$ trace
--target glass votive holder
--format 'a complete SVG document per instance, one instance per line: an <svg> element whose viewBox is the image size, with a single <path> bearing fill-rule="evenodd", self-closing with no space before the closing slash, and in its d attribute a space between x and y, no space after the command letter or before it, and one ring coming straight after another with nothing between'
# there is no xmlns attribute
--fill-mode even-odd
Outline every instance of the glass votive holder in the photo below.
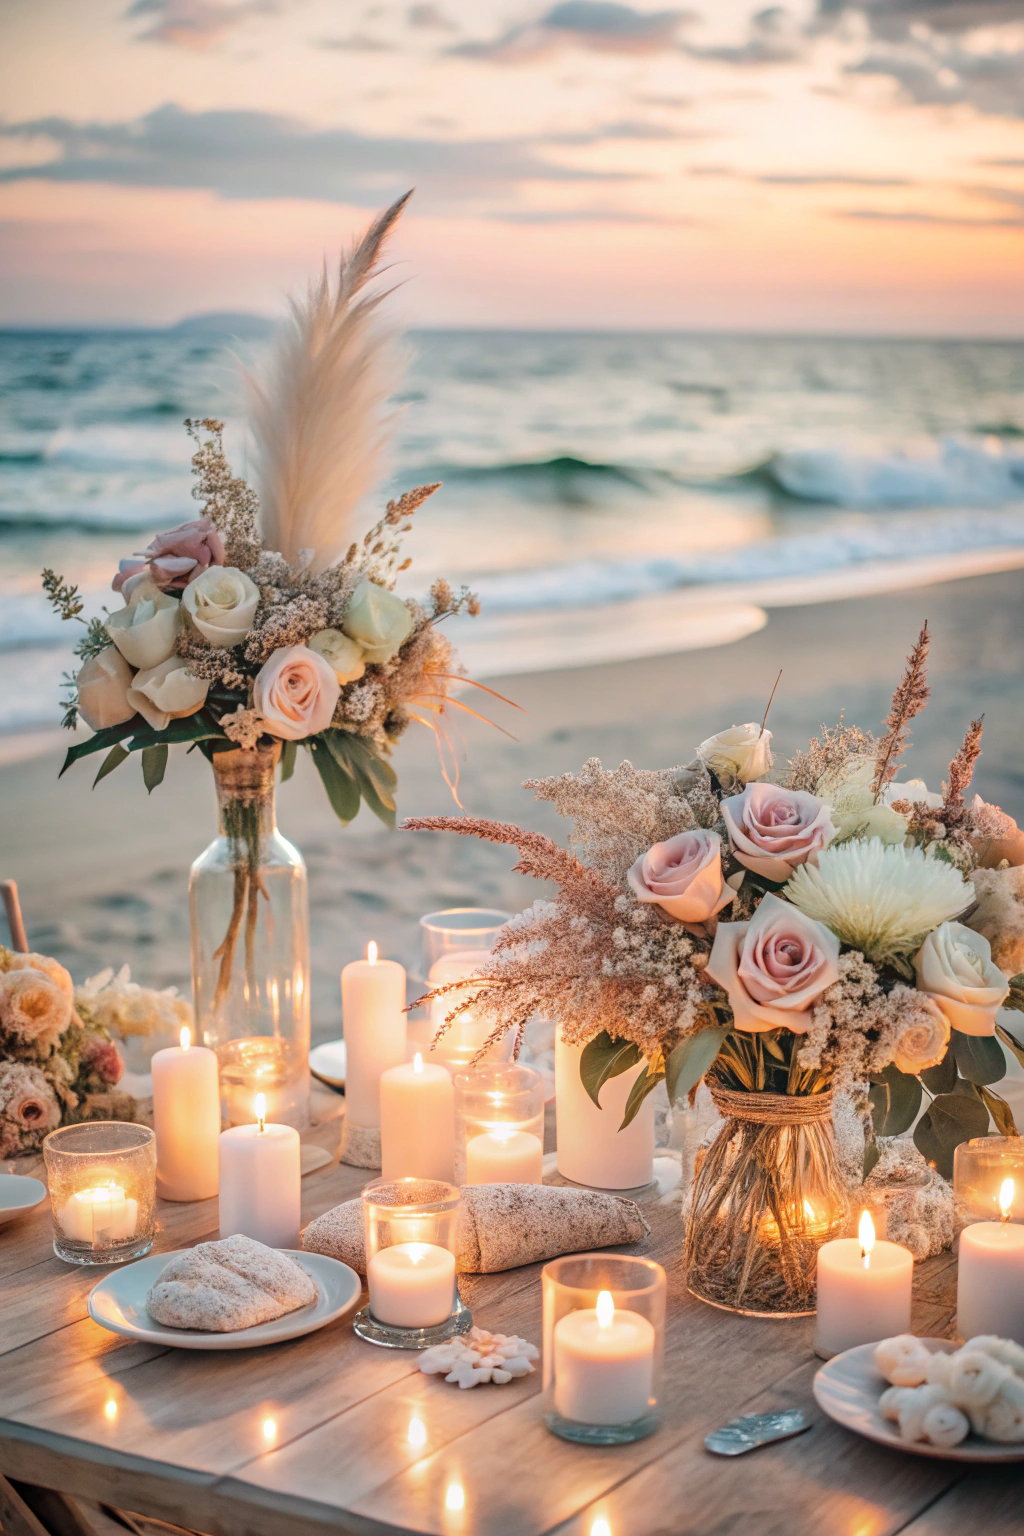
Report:
<svg viewBox="0 0 1024 1536"><path fill-rule="evenodd" d="M154 1130L142 1125L112 1121L92 1121L60 1128L47 1135L43 1143L54 1231L54 1252L66 1262L82 1265L109 1265L135 1260L151 1250L155 1228L156 1148Z"/></svg>
<svg viewBox="0 0 1024 1536"><path fill-rule="evenodd" d="M641 1439L655 1430L659 1424L658 1399L664 1340L666 1277L661 1265L645 1258L597 1253L562 1257L546 1264L542 1272L543 1304L543 1379L546 1425L557 1437L583 1444L619 1444Z"/></svg>
<svg viewBox="0 0 1024 1536"><path fill-rule="evenodd" d="M980 1221L999 1221L1002 1215L1000 1197L1005 1180L1012 1180L1014 1186L1008 1205L1008 1220L1024 1223L1024 1137L1006 1137L993 1135L971 1139L958 1145L954 1154L954 1220L957 1233L966 1225Z"/></svg>
<svg viewBox="0 0 1024 1536"><path fill-rule="evenodd" d="M467 979L486 968L494 939L512 915L497 909L456 908L428 914L419 920L423 937L423 964L428 987L444 987L466 980L466 987L455 987L429 1004L429 1019L411 1024L410 1039L421 1033L430 1052L430 1060L446 1066L453 1073L466 1070L483 1047L492 1026L489 1020L481 1019L471 1007L464 1007L434 1046L430 1046L449 1013L471 999L486 983ZM487 1060L508 1060L514 1044L511 1032L488 1050ZM417 1049L424 1042L416 1039Z"/></svg>
<svg viewBox="0 0 1024 1536"><path fill-rule="evenodd" d="M458 1187L439 1180L404 1178L372 1181L362 1192L365 1233L368 1304L356 1315L353 1325L357 1335L375 1344L393 1348L423 1349L470 1330L473 1316L460 1300L456 1276L456 1225L461 1199Z"/></svg>
<svg viewBox="0 0 1024 1536"><path fill-rule="evenodd" d="M543 1176L544 1086L538 1071L513 1063L485 1063L454 1076L456 1124L456 1176L460 1184L471 1185L506 1182L540 1184Z"/></svg>

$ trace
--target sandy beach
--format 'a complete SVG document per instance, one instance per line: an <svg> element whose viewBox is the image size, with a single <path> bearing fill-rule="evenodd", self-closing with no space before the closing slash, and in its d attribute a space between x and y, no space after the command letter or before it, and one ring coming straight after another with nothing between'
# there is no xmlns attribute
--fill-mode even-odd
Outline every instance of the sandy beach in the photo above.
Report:
<svg viewBox="0 0 1024 1536"><path fill-rule="evenodd" d="M688 762L698 741L725 725L760 717L779 668L783 674L770 719L776 751L789 755L823 722L845 719L876 728L907 651L926 617L932 627L932 702L915 729L909 767L936 788L970 718L986 713L984 748L975 782L982 795L1024 816L1020 680L1024 667L1024 572L1014 571L908 591L771 610L765 627L729 645L599 666L505 677L498 686L523 712L486 701L514 740L468 719L460 794L466 812L514 820L562 835L556 816L520 787L525 778L576 770L590 756L654 767ZM128 763L92 791L92 764L78 764L58 784L59 752L1 767L3 874L19 881L31 942L62 960L79 980L104 966L128 963L140 982L189 988L187 885L188 866L214 833L215 806L211 772L198 757L173 748L166 782L149 798L136 763ZM538 893L533 883L510 873L511 851L460 838L387 831L364 810L347 829L335 823L311 766L301 753L297 773L279 794L279 824L308 860L311 898L314 1038L329 1038L340 1031L339 968L375 937L383 951L417 970L419 916L437 908L465 904L520 908ZM413 726L397 751L400 814L438 814L454 809L430 737Z"/></svg>

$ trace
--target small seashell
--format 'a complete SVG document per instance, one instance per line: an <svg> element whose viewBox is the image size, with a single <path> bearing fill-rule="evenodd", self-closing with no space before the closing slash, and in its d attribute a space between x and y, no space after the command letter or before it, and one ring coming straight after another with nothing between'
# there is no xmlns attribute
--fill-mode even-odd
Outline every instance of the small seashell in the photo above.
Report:
<svg viewBox="0 0 1024 1536"><path fill-rule="evenodd" d="M512 1373L505 1369L496 1366L493 1370L491 1379L498 1384L505 1384L513 1379Z"/></svg>

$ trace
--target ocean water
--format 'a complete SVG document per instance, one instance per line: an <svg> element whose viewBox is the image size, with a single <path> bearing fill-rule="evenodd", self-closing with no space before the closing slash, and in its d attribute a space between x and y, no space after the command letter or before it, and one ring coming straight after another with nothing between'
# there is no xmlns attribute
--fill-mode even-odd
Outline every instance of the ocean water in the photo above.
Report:
<svg viewBox="0 0 1024 1536"><path fill-rule="evenodd" d="M990 549L1024 549L1024 343L629 335L422 333L410 338L414 353L400 404L388 483L381 492L439 478L444 488L421 509L406 547L414 562L403 589L412 593L440 572L481 592L485 616L465 630L467 657L477 675L513 670L517 645L530 666L540 653L581 662L605 657L612 620L630 630L636 654L675 648L679 632L664 620L677 599L778 581L811 583L825 573L868 572L868 582L925 554L970 558ZM235 469L246 469L238 368L257 359L265 340L186 326L168 332L0 334L0 733L37 731L56 724L58 680L69 664L70 629L52 616L38 589L40 567L51 565L81 586L90 613L118 603L108 589L118 559L194 513L184 416L223 416Z"/></svg>

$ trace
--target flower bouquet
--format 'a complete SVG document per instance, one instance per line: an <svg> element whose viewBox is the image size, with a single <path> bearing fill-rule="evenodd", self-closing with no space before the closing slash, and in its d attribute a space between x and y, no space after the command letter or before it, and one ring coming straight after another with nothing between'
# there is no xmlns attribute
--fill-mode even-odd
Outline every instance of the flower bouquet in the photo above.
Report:
<svg viewBox="0 0 1024 1536"><path fill-rule="evenodd" d="M928 699L926 625L909 659L881 738L843 724L824 730L780 769L773 768L766 722L735 727L703 741L689 767L655 771L588 763L581 773L527 783L572 822L569 851L543 835L488 821L451 817L414 819L408 827L468 833L519 848L517 869L559 887L506 925L478 990L458 1002L493 1020L493 1041L539 1014L557 1021L564 1041L582 1046L580 1076L596 1105L609 1078L638 1067L622 1126L662 1079L676 1104L706 1082L724 1120L697 1173L687 1218L686 1257L690 1290L716 1304L754 1313L791 1315L813 1309L816 1253L847 1221L847 1199L835 1157L830 1110L837 1090L852 1091L865 1127L864 1176L879 1158L876 1137L908 1131L929 1163L950 1179L955 1145L989 1129L1016 1134L1009 1107L992 1087L1007 1071L1000 1039L1024 1062L1024 1047L997 1022L997 1010L1024 1002L1024 837L1001 809L965 796L980 749L982 722L971 723L940 795L898 775L912 720Z"/></svg>

